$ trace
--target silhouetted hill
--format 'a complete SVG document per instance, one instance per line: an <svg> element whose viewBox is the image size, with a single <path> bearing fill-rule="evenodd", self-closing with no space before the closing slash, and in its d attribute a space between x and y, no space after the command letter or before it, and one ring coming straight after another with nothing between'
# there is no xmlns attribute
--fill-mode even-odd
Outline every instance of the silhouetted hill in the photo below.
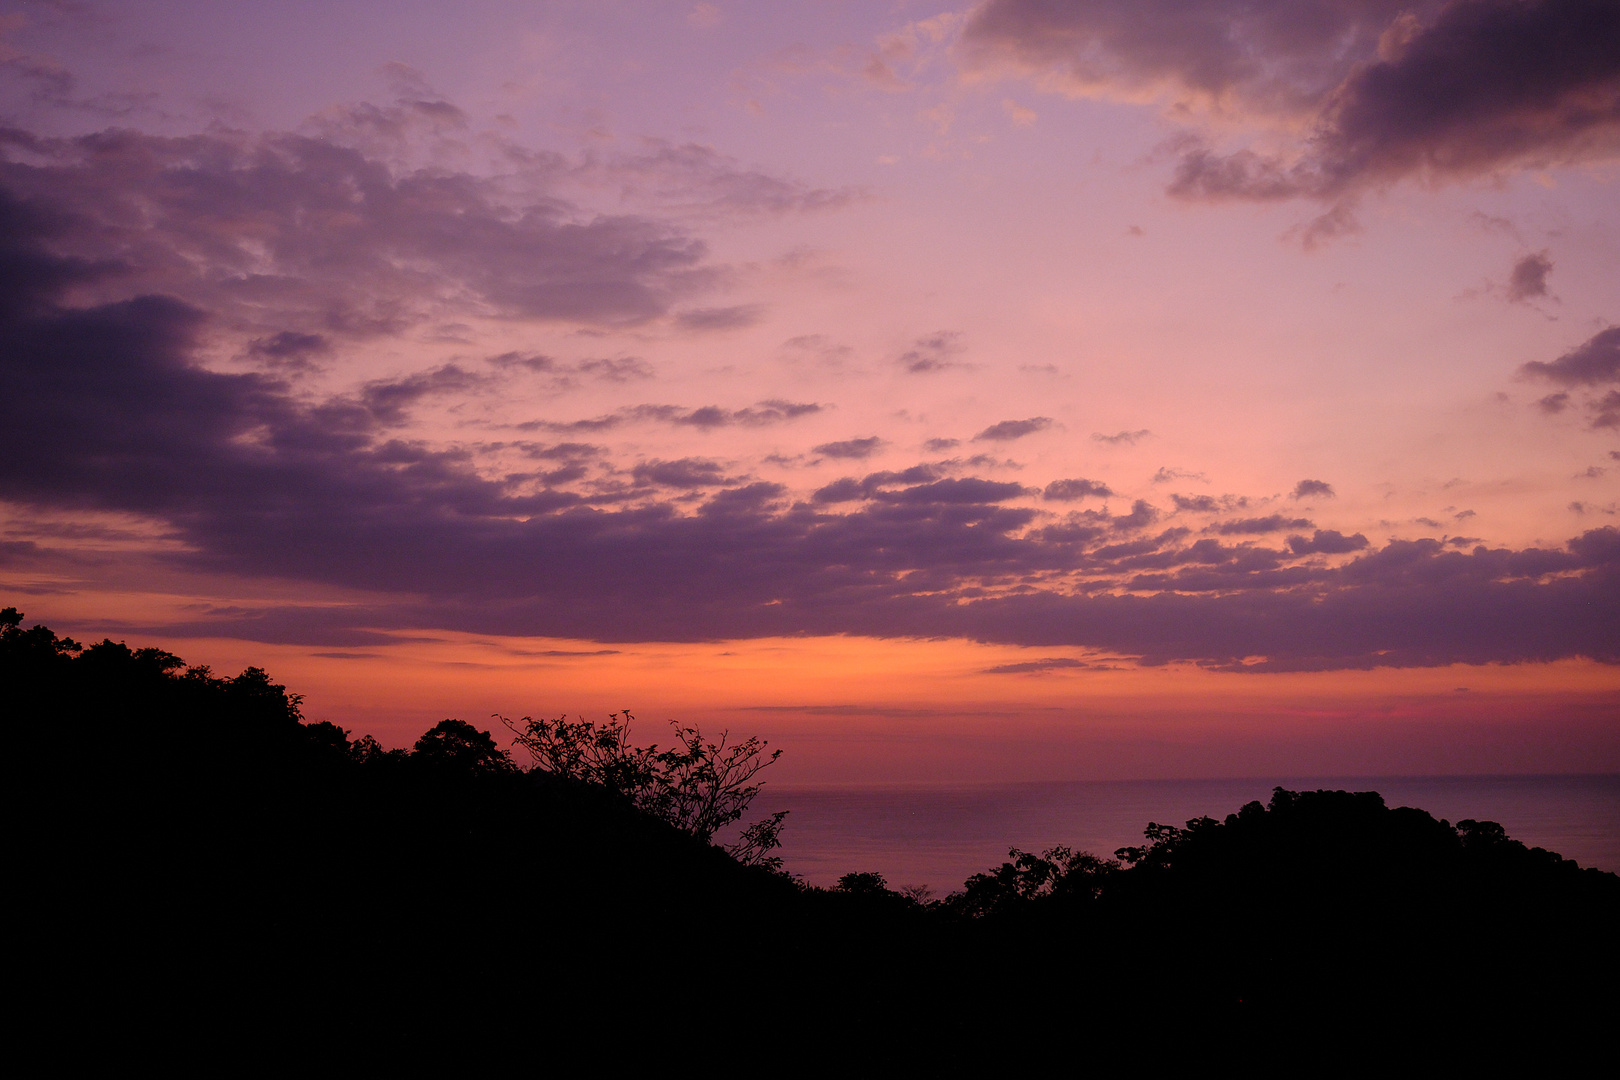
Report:
<svg viewBox="0 0 1620 1080"><path fill-rule="evenodd" d="M586 1040L627 1060L674 1060L704 1048L738 1064L774 1059L867 1071L1005 1064L1130 1062L1191 1055L1259 1061L1334 1047L1339 1060L1388 1053L1508 1052L1554 1036L1576 1046L1612 1023L1620 880L1511 840L1492 822L1447 823L1368 793L1282 791L1224 818L1148 828L1145 843L1108 859L1063 850L1018 853L939 902L891 892L879 875L852 873L834 890L811 889L734 859L601 787L514 766L486 732L445 720L405 752L302 718L298 699L257 668L224 679L163 652L105 641L83 649L0 611L0 682L6 703L19 965L39 1002L71 1000L104 1045L196 1046L197 1033L282 1048L373 1042L490 1063Z"/></svg>

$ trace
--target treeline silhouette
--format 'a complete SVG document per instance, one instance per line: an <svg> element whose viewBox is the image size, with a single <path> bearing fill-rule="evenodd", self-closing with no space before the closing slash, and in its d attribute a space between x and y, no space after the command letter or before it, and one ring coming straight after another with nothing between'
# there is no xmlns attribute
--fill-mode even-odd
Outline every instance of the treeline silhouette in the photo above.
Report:
<svg viewBox="0 0 1620 1080"><path fill-rule="evenodd" d="M181 1054L217 1039L257 1045L260 1053L444 1054L459 1067L565 1060L582 1044L601 1062L669 1062L717 1054L726 1072L770 1070L772 1061L866 1072L1017 1062L1020 1069L1204 1057L1254 1061L1329 1050L1339 1062L1391 1053L1457 1058L1588 1044L1613 1025L1620 879L1511 839L1492 821L1445 822L1365 792L1281 790L1226 817L1147 827L1143 844L1104 858L1063 848L1018 852L940 900L856 870L831 889L808 888L771 866L776 830L730 853L710 841L740 805L699 806L670 785L724 756L687 728L668 751L635 750L618 722L581 729L525 719L516 731L544 751L546 737L618 739L619 751L673 772L615 774L614 746L600 743L595 774L565 745L548 768L518 768L487 731L446 719L404 751L302 717L299 699L257 667L223 678L163 651L104 641L86 648L0 610L0 679L9 733L17 972L48 1018L56 1000L95 1037L62 1045L67 1058L106 1042ZM748 739L728 774L750 798L764 747Z"/></svg>

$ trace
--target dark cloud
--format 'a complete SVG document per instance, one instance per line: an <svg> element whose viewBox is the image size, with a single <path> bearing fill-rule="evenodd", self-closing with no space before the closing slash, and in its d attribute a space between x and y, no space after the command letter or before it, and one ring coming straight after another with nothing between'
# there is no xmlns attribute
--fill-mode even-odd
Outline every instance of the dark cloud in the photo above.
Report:
<svg viewBox="0 0 1620 1080"><path fill-rule="evenodd" d="M1330 483L1313 479L1305 479L1298 482L1289 497L1296 500L1312 497L1320 497L1331 498L1335 496L1335 492Z"/></svg>
<svg viewBox="0 0 1620 1080"><path fill-rule="evenodd" d="M1123 431L1113 434L1093 433L1091 438L1096 441L1111 445L1133 445L1142 439L1150 436L1152 432L1146 429L1142 429L1134 431Z"/></svg>
<svg viewBox="0 0 1620 1080"><path fill-rule="evenodd" d="M1133 504L1131 513L1113 520L1113 527L1119 531L1129 531L1143 528L1157 521L1161 515L1160 511L1144 500L1136 500Z"/></svg>
<svg viewBox="0 0 1620 1080"><path fill-rule="evenodd" d="M381 424L402 425L406 419L406 410L424 397L452 393L462 393L483 385L488 381L453 364L447 364L435 369L418 373L396 380L380 380L367 383L361 390L359 401Z"/></svg>
<svg viewBox="0 0 1620 1080"><path fill-rule="evenodd" d="M1510 273L1506 294L1508 300L1515 302L1524 302L1535 298L1548 296L1546 278L1553 268L1553 264L1545 251L1527 255L1516 261Z"/></svg>
<svg viewBox="0 0 1620 1080"><path fill-rule="evenodd" d="M263 373L223 374L197 365L198 345L214 315L162 294L69 306L65 297L95 269L45 249L60 222L0 193L0 425L0 500L35 512L122 511L156 522L173 544L141 556L165 569L339 588L368 599L205 611L163 628L174 635L233 636L358 651L391 640L388 631L406 629L566 637L608 643L822 634L961 638L1051 650L1086 649L1158 663L1184 661L1235 671L1309 670L1551 660L1579 656L1620 664L1620 531L1595 528L1557 548L1453 550L1437 540L1393 541L1374 551L1361 537L1319 531L1296 552L1192 537L1184 527L1150 531L1160 511L1139 500L1126 515L1077 510L1062 518L1008 503L1034 494L1020 485L951 475L938 464L841 480L814 501L792 502L781 484L725 482L706 459L643 463L650 485L678 479L706 492L603 505L533 474L489 475L469 449L438 450L400 437L357 397L314 400ZM596 448L580 443L506 445L520 460L589 461ZM43 536L6 550L36 567L58 557ZM784 416L781 402L726 415ZM691 421L699 410L675 410L674 421Z"/></svg>
<svg viewBox="0 0 1620 1080"><path fill-rule="evenodd" d="M1226 494L1218 498L1207 495L1188 496L1177 493L1170 496L1177 511L1202 513L1233 512L1247 509L1251 503L1249 497ZM1176 478L1167 474L1168 470L1161 470L1152 480L1157 483ZM1193 478L1209 482L1202 474L1176 474Z"/></svg>
<svg viewBox="0 0 1620 1080"><path fill-rule="evenodd" d="M1037 674L1056 670L1092 668L1094 665L1072 658L1043 658L1038 660L997 665L983 670L984 674Z"/></svg>
<svg viewBox="0 0 1620 1080"><path fill-rule="evenodd" d="M1042 492L1042 498L1047 501L1075 501L1090 497L1107 498L1116 494L1106 484L1082 478L1053 480Z"/></svg>
<svg viewBox="0 0 1620 1080"><path fill-rule="evenodd" d="M813 452L832 458L861 460L869 457L885 444L883 440L876 436L823 443L813 447Z"/></svg>
<svg viewBox="0 0 1620 1080"><path fill-rule="evenodd" d="M1335 530L1318 530L1308 539L1300 535L1292 535L1287 538L1288 547L1295 555L1322 554L1342 554L1366 549L1369 545L1367 538L1359 533L1347 537Z"/></svg>
<svg viewBox="0 0 1620 1080"><path fill-rule="evenodd" d="M1178 494L1172 494L1171 499L1177 510L1203 513L1219 511L1222 505L1212 496L1205 495L1191 496L1185 496Z"/></svg>
<svg viewBox="0 0 1620 1080"><path fill-rule="evenodd" d="M272 367L293 370L307 370L314 367L313 359L328 354L332 351L331 343L324 335L289 331L282 331L269 336L252 340L248 346L248 355Z"/></svg>
<svg viewBox="0 0 1620 1080"><path fill-rule="evenodd" d="M650 364L638 357L590 358L572 363L564 362L545 355L509 352L487 358L488 364L503 370L521 369L532 373L550 375L550 386L556 390L565 390L577 386L580 380L587 378L602 382L622 383L653 378L654 372Z"/></svg>
<svg viewBox="0 0 1620 1080"><path fill-rule="evenodd" d="M662 486L684 489L723 486L731 482L724 474L723 467L717 462L700 458L683 458L672 461L655 460L639 463L632 468L632 477L637 484Z"/></svg>
<svg viewBox="0 0 1620 1080"><path fill-rule="evenodd" d="M1340 201L1360 190L1411 176L1455 178L1614 157L1620 150L1620 8L1610 0L1356 0L1304 5L1290 0L1106 0L1064 5L1035 0L990 0L975 11L962 34L962 56L971 67L1016 70L1064 92L1139 100L1148 95L1172 102L1173 116L1247 117L1261 126L1285 125L1303 133L1293 147L1275 155L1242 149L1221 153L1195 138L1184 139L1170 192L1186 198L1280 199L1301 196ZM1348 228L1348 210L1341 203L1322 224L1324 234Z"/></svg>
<svg viewBox="0 0 1620 1080"><path fill-rule="evenodd" d="M637 357L584 359L575 365L575 370L581 374L603 381L619 383L653 378L654 374L652 366L646 361Z"/></svg>
<svg viewBox="0 0 1620 1080"><path fill-rule="evenodd" d="M960 440L948 438L933 438L925 441L924 448L931 452L941 452L952 449L960 445Z"/></svg>
<svg viewBox="0 0 1620 1080"><path fill-rule="evenodd" d="M677 313L675 317L676 324L682 329L698 331L716 331L736 329L754 325L764 316L765 305L749 304L726 307L691 309Z"/></svg>
<svg viewBox="0 0 1620 1080"><path fill-rule="evenodd" d="M1542 378L1566 386L1593 386L1610 382L1620 382L1620 327L1611 327L1599 332L1585 342L1551 362L1534 361L1524 364L1520 369L1521 374L1528 377Z"/></svg>
<svg viewBox="0 0 1620 1080"><path fill-rule="evenodd" d="M955 359L963 350L960 333L941 331L934 334L917 339L911 348L901 355L898 362L910 373L930 373L965 366Z"/></svg>
<svg viewBox="0 0 1620 1080"><path fill-rule="evenodd" d="M885 471L868 474L864 479L842 478L819 489L812 497L817 504L833 504L861 500L875 500L894 503L992 504L1023 496L1031 492L1016 483L997 482L974 478L941 478L949 464L921 464L902 471Z"/></svg>
<svg viewBox="0 0 1620 1080"><path fill-rule="evenodd" d="M1620 428L1620 391L1611 390L1593 404L1590 425L1594 429Z"/></svg>
<svg viewBox="0 0 1620 1080"><path fill-rule="evenodd" d="M730 410L717 406L703 406L693 409L673 405L649 404L625 407L603 416L573 421L527 421L514 426L520 430L584 431L603 431L638 422L660 422L708 430L732 426L758 427L784 422L822 411L823 406L815 403L797 403L779 399L769 399L741 409Z"/></svg>
<svg viewBox="0 0 1620 1080"><path fill-rule="evenodd" d="M51 246L60 255L90 253L124 270L105 284L128 296L156 290L251 323L272 322L271 335L260 339L273 351L277 334L320 335L390 332L446 308L473 307L503 315L601 325L635 323L656 317L707 281L702 242L646 217L592 215L555 198L514 202L499 181L441 169L405 169L327 136L275 134L252 137L226 132L170 138L117 130L69 139L45 138L10 129L0 133L0 183L15 197L60 221Z"/></svg>
<svg viewBox="0 0 1620 1080"><path fill-rule="evenodd" d="M536 373L547 373L561 370L563 366L554 358L539 354L523 354L513 351L486 358L488 363L498 368L507 369L519 368Z"/></svg>
<svg viewBox="0 0 1620 1080"><path fill-rule="evenodd" d="M1202 473L1173 468L1160 467L1149 482L1156 484L1168 483L1181 479L1189 479L1209 483L1207 476Z"/></svg>
<svg viewBox="0 0 1620 1080"><path fill-rule="evenodd" d="M1005 420L989 426L974 437L975 441L1008 441L1015 440L1046 429L1052 425L1052 419L1045 417L1034 417L1023 420Z"/></svg>
<svg viewBox="0 0 1620 1080"><path fill-rule="evenodd" d="M1280 514L1274 514L1267 516L1235 519L1221 522L1214 527L1216 532L1222 535L1258 535L1293 529L1314 528L1313 524L1310 520L1301 518L1288 518Z"/></svg>
<svg viewBox="0 0 1620 1080"><path fill-rule="evenodd" d="M1620 382L1620 327L1610 327L1598 333L1571 351L1550 362L1535 361L1524 364L1519 370L1522 377L1543 379L1566 386L1599 386L1606 383ZM1602 396L1584 400L1592 429L1620 428L1620 391L1611 390ZM1543 397L1536 402L1540 410L1549 414L1560 413L1573 404L1570 392L1559 391Z"/></svg>

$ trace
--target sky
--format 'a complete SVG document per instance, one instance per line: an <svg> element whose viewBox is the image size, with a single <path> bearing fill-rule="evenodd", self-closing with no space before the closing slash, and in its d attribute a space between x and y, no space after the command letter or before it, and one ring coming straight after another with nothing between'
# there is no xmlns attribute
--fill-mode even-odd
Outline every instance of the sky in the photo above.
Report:
<svg viewBox="0 0 1620 1080"><path fill-rule="evenodd" d="M225 673L257 664L304 696L305 714L402 746L438 719L632 713L647 739L667 720L764 737L785 751L777 779L825 783L1620 771L1620 6L1609 0L985 0L979 3L212 3L0 3L0 602L75 638L160 646Z"/></svg>

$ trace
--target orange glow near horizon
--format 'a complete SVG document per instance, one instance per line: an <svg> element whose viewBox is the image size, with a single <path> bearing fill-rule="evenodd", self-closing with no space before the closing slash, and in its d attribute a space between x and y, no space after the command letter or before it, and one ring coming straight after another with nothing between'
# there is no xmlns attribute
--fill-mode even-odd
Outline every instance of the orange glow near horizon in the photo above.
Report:
<svg viewBox="0 0 1620 1080"><path fill-rule="evenodd" d="M687 644L625 644L436 633L401 635L397 644L340 651L202 639L158 641L190 662L209 662L219 674L255 664L305 697L305 715L403 747L436 721L450 715L505 735L495 717L564 714L595 718L628 709L641 739L658 742L666 720L766 738L787 752L774 773L779 782L905 782L1273 775L1415 775L1613 771L1620 768L1620 670L1585 661L1316 673L1217 673L1186 665L988 675L988 668L1050 657L1053 652L962 642L823 637Z"/></svg>

